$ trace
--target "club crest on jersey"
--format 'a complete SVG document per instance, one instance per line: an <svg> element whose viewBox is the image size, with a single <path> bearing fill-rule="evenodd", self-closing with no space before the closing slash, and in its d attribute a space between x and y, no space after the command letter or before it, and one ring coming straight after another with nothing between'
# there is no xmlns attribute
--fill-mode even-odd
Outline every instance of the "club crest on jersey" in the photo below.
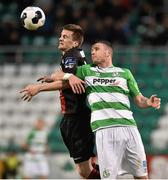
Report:
<svg viewBox="0 0 168 180"><path fill-rule="evenodd" d="M108 178L110 175L110 171L107 169L106 168L103 172L103 178Z"/></svg>
<svg viewBox="0 0 168 180"><path fill-rule="evenodd" d="M96 77L97 76L100 76L100 73L99 72L95 72Z"/></svg>
<svg viewBox="0 0 168 180"><path fill-rule="evenodd" d="M112 75L114 77L120 76L120 73L118 72L113 72Z"/></svg>
<svg viewBox="0 0 168 180"><path fill-rule="evenodd" d="M72 57L67 57L66 59L65 57L64 66L65 64L65 68L73 68L75 64L75 59Z"/></svg>

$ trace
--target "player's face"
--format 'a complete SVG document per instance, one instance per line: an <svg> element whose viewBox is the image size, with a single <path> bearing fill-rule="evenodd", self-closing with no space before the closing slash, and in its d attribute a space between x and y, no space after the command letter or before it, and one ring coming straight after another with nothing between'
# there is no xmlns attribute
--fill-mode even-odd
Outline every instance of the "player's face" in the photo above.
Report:
<svg viewBox="0 0 168 180"><path fill-rule="evenodd" d="M65 52L72 48L76 46L76 43L73 39L73 32L68 30L62 30L61 35L59 39L59 43L58 47L61 51Z"/></svg>
<svg viewBox="0 0 168 180"><path fill-rule="evenodd" d="M36 128L40 130L44 128L45 126L45 125L44 121L39 119L40 120L37 120L36 124Z"/></svg>
<svg viewBox="0 0 168 180"><path fill-rule="evenodd" d="M93 45L91 49L91 54L93 63L98 65L99 64L103 63L106 59L106 56L107 52L105 51L107 51L104 45L105 44L99 43L97 43Z"/></svg>

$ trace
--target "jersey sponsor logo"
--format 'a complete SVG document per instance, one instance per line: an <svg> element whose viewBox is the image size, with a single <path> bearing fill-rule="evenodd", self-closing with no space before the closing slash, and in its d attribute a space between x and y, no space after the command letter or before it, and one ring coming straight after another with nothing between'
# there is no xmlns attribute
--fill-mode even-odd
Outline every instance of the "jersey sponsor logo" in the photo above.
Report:
<svg viewBox="0 0 168 180"><path fill-rule="evenodd" d="M103 85L118 85L119 83L120 82L115 79L109 79L105 78L107 79L103 78L94 78L93 80L93 84L100 83L101 85L105 84Z"/></svg>
<svg viewBox="0 0 168 180"><path fill-rule="evenodd" d="M64 66L65 64L65 68L73 68L75 64L76 63L75 58L71 57L67 57L66 59L65 57Z"/></svg>
<svg viewBox="0 0 168 180"><path fill-rule="evenodd" d="M103 178L108 178L110 175L110 171L107 169L106 168L103 172Z"/></svg>

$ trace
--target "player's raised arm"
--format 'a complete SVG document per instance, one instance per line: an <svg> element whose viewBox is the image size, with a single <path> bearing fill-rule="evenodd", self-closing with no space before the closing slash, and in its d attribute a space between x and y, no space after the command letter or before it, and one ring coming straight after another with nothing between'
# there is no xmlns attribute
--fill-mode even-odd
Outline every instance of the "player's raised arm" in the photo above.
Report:
<svg viewBox="0 0 168 180"><path fill-rule="evenodd" d="M54 82L54 81L51 76L42 76L44 77L39 77L41 78L37 79L37 82L46 83L44 82L49 83Z"/></svg>
<svg viewBox="0 0 168 180"><path fill-rule="evenodd" d="M72 89L74 93L79 94L81 94L85 92L85 88L84 86L85 82L76 76L70 73L64 73L63 71L59 71L51 75L52 79L57 82L58 81L69 81L69 84Z"/></svg>
<svg viewBox="0 0 168 180"><path fill-rule="evenodd" d="M70 87L69 86L68 82L60 81L54 81L56 82L49 83L35 84L31 84L27 86L19 92L24 94L23 95L21 98L22 99L25 101L28 100L26 101L30 101L32 98L34 96L41 92L46 91L53 91L62 89L66 88Z"/></svg>
<svg viewBox="0 0 168 180"><path fill-rule="evenodd" d="M141 94L136 96L135 95L134 100L135 102L138 107L143 108L154 107L152 108L158 109L160 108L161 100L161 99L156 96L158 95L153 95L149 98L145 97Z"/></svg>
<svg viewBox="0 0 168 180"><path fill-rule="evenodd" d="M64 74L65 73L61 70L57 71L51 74L51 79L52 77L53 81L57 81L61 79L61 78Z"/></svg>
<svg viewBox="0 0 168 180"><path fill-rule="evenodd" d="M41 77L38 79L37 80L38 82L42 82L42 83L46 82L49 83L59 80L62 75L63 71L62 73L62 70L59 70L53 73L49 76L45 76Z"/></svg>

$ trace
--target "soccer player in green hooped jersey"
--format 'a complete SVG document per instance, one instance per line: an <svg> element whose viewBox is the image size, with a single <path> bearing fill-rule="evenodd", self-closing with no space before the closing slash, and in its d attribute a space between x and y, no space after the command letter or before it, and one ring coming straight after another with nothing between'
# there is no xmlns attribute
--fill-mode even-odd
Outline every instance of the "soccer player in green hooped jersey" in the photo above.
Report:
<svg viewBox="0 0 168 180"><path fill-rule="evenodd" d="M160 109L160 99L155 95L153 95L149 98L143 96L140 92L136 82L130 70L123 68L113 66L112 61L113 50L109 42L104 41L100 41L92 45L91 53L93 64L89 65L85 65L77 68L76 76L67 73L61 76L55 78L60 79L68 80L71 87L74 93L80 93L84 91L83 84L84 82L87 95L88 102L91 108L92 113L91 116L91 126L96 135L96 144L98 156L98 160L100 168L101 178L117 179L117 175L121 175L125 173L131 173L135 178L142 179L148 179L146 157L143 144L130 107L129 96L132 96L137 106L141 108L145 108L152 107L156 109Z"/></svg>
<svg viewBox="0 0 168 180"><path fill-rule="evenodd" d="M37 120L35 126L30 132L27 137L25 144L23 144L23 148L28 151L27 152L25 155L23 163L23 174L24 178L40 178L44 179L48 178L49 172L49 167L45 153L48 151L47 140L48 142L48 133L46 129L45 128L45 122L41 118Z"/></svg>

